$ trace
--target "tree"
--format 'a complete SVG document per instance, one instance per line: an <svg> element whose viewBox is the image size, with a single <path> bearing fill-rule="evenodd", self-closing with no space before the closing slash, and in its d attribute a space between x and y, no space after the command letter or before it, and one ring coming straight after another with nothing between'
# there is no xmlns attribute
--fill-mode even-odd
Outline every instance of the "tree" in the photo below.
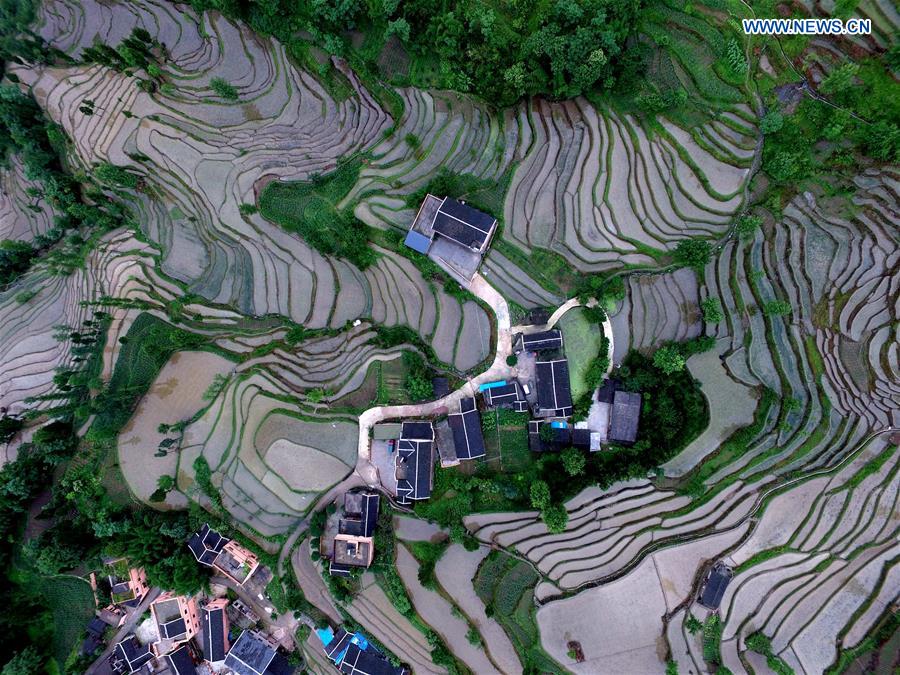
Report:
<svg viewBox="0 0 900 675"><path fill-rule="evenodd" d="M761 120L759 128L761 133L765 135L775 133L783 127L784 122L784 118L782 114L779 110L771 110L766 113Z"/></svg>
<svg viewBox="0 0 900 675"><path fill-rule="evenodd" d="M685 626L689 633L693 635L702 628L702 624L697 618L690 614L687 618L685 622Z"/></svg>
<svg viewBox="0 0 900 675"><path fill-rule="evenodd" d="M685 366L685 359L678 348L671 345L660 347L654 354L653 359L653 364L666 375L670 375L683 370Z"/></svg>
<svg viewBox="0 0 900 675"><path fill-rule="evenodd" d="M405 387L410 398L414 401L419 401L433 398L434 394L433 384L426 376L419 374L412 374L406 378Z"/></svg>
<svg viewBox="0 0 900 675"><path fill-rule="evenodd" d="M763 304L763 312L768 316L782 316L790 314L792 310L790 303L778 300L772 300Z"/></svg>
<svg viewBox="0 0 900 675"><path fill-rule="evenodd" d="M673 659L669 659L666 663L665 675L678 675L678 670L677 663Z"/></svg>
<svg viewBox="0 0 900 675"><path fill-rule="evenodd" d="M571 476L578 476L585 472L586 459L583 453L574 447L570 447L562 451L561 456L561 460L565 471Z"/></svg>
<svg viewBox="0 0 900 675"><path fill-rule="evenodd" d="M722 321L724 317L722 310L721 304L718 298L708 297L701 302L701 308L704 321L708 323L718 323Z"/></svg>
<svg viewBox="0 0 900 675"><path fill-rule="evenodd" d="M105 183L122 187L133 189L137 187L139 182L139 177L123 168L107 162L98 165L94 170L94 174L97 179Z"/></svg>
<svg viewBox="0 0 900 675"><path fill-rule="evenodd" d="M34 254L34 249L27 243L22 241L4 240L0 242L0 285L6 284L13 281L26 271L29 267Z"/></svg>
<svg viewBox="0 0 900 675"><path fill-rule="evenodd" d="M237 89L223 78L216 77L211 79L210 84L210 88L223 99L230 101L237 101L239 97Z"/></svg>
<svg viewBox="0 0 900 675"><path fill-rule="evenodd" d="M530 488L530 498L532 506L539 510L543 510L550 505L550 492L548 484L544 481L539 479L532 482Z"/></svg>
<svg viewBox="0 0 900 675"><path fill-rule="evenodd" d="M763 220L760 216L745 214L737 221L735 228L736 232L741 239L749 239L753 237L757 230L761 227Z"/></svg>
<svg viewBox="0 0 900 675"><path fill-rule="evenodd" d="M16 416L5 415L0 418L0 444L7 443L12 440L17 433L24 427L24 421Z"/></svg>
<svg viewBox="0 0 900 675"><path fill-rule="evenodd" d="M852 62L848 62L833 70L829 74L821 83L819 89L822 93L832 95L838 95L844 93L853 85L853 81L860 70L860 65Z"/></svg>
<svg viewBox="0 0 900 675"><path fill-rule="evenodd" d="M548 529L552 533L560 533L564 531L568 522L568 513L564 506L560 505L550 505L542 510L541 517Z"/></svg>
<svg viewBox="0 0 900 675"><path fill-rule="evenodd" d="M710 260L712 252L712 248L708 240L688 239L679 241L674 252L675 263L683 267L690 267L701 273Z"/></svg>
<svg viewBox="0 0 900 675"><path fill-rule="evenodd" d="M0 675L31 675L43 671L44 660L34 647L29 646L16 654L13 658L4 665Z"/></svg>

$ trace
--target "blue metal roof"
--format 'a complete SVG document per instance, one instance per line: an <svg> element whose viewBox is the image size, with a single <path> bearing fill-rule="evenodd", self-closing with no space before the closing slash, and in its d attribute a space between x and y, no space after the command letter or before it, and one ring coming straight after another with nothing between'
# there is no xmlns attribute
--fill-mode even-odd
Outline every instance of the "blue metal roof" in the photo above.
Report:
<svg viewBox="0 0 900 675"><path fill-rule="evenodd" d="M407 235L405 241L405 245L423 254L427 254L431 245L431 240L422 234L416 231L410 230Z"/></svg>
<svg viewBox="0 0 900 675"><path fill-rule="evenodd" d="M494 381L496 382L485 383L479 386L479 391L483 392L488 389L496 388L506 386L507 382L505 381Z"/></svg>

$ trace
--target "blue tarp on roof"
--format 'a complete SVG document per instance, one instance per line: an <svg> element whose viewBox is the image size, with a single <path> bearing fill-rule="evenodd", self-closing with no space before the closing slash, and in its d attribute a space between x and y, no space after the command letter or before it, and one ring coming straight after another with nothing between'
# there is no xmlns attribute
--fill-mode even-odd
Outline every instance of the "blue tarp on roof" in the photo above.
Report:
<svg viewBox="0 0 900 675"><path fill-rule="evenodd" d="M430 239L418 232L410 230L407 235L405 241L405 245L423 254L427 254L432 243Z"/></svg>
<svg viewBox="0 0 900 675"><path fill-rule="evenodd" d="M551 423L551 427L554 428L560 428L564 429L567 428L567 423L564 421L554 421L552 422Z"/></svg>
<svg viewBox="0 0 900 675"><path fill-rule="evenodd" d="M506 381L497 381L495 382L485 383L479 386L479 391L482 392L488 389L496 388L505 386L507 384Z"/></svg>

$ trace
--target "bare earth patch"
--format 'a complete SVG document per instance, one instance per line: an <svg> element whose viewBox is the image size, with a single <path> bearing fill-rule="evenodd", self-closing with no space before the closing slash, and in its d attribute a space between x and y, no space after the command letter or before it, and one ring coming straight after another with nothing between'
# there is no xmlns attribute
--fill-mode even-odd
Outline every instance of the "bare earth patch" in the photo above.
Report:
<svg viewBox="0 0 900 675"><path fill-rule="evenodd" d="M206 405L202 397L217 374L227 374L234 365L223 357L207 352L181 352L175 354L163 368L147 394L143 398L130 422L124 427L118 438L119 459L122 472L132 492L141 500L147 501L156 489L158 478L163 475L175 476L179 453L171 449L164 457L155 457L159 444L172 435L158 433L159 424L172 424L189 418ZM182 507L188 502L180 493L170 492L165 502L171 506Z"/></svg>

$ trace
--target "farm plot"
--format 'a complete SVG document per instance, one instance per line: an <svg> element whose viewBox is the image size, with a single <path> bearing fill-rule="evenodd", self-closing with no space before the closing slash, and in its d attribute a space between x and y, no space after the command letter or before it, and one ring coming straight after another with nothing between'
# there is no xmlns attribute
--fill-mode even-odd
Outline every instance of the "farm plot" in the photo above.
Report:
<svg viewBox="0 0 900 675"><path fill-rule="evenodd" d="M233 378L221 392L203 416L185 430L178 470L178 487L194 499L211 488L221 495L222 505L239 521L266 536L284 532L310 507L321 490L337 483L352 470L353 463L342 458L355 458L357 425L348 421L302 411L299 401L292 404L290 394L279 386L278 382L260 372L252 372ZM212 487L198 482L195 472L197 457L202 457L212 470Z"/></svg>
<svg viewBox="0 0 900 675"><path fill-rule="evenodd" d="M468 625L466 621L454 615L451 604L438 593L423 586L418 578L419 564L403 544L397 546L397 569L418 613L426 623L442 637L453 654L475 672L482 673L497 673L497 669L484 652L482 647L472 645L467 639Z"/></svg>
<svg viewBox="0 0 900 675"><path fill-rule="evenodd" d="M147 298L145 291L148 284L156 287L156 298L171 299L171 288L153 273L152 247L136 239L128 233L119 231L105 236L88 259L84 269L77 270L68 276L51 275L42 265L38 265L15 284L0 293L0 406L12 412L21 411L25 398L48 396L58 391L53 381L55 370L72 364L71 343L66 331L56 329L61 325L73 331L81 330L83 321L91 319L96 308L86 305L108 295L126 300ZM133 309L103 308L112 317L111 338L106 340L109 354L119 346L110 344L119 336L116 331L128 318L136 315ZM54 405L51 398L30 404L40 409ZM101 377L107 379L112 370L108 360Z"/></svg>
<svg viewBox="0 0 900 675"><path fill-rule="evenodd" d="M178 462L176 435L160 432L160 425L171 425L186 421L208 404L204 396L217 377L224 377L234 366L224 357L210 353L189 351L174 354L163 368L138 406L132 419L120 432L117 444L120 467L131 491L138 499L148 502L157 488L157 480L162 476L175 476ZM169 492L164 503L171 507L187 506L187 500L179 493Z"/></svg>
<svg viewBox="0 0 900 675"><path fill-rule="evenodd" d="M365 573L361 581L361 589L347 609L351 616L362 624L378 640L394 653L400 656L412 666L415 673L446 673L446 669L432 663L431 649L423 633L419 630L404 616L400 614L376 582L373 574Z"/></svg>
<svg viewBox="0 0 900 675"><path fill-rule="evenodd" d="M627 340L617 338L614 342L614 363L620 363L629 349L645 350L654 348L662 342L671 340L680 341L699 336L702 330L702 320L699 304L700 300L695 273L689 269L681 269L671 273L631 276L626 283L626 296L620 309L609 317L615 336L627 336Z"/></svg>
<svg viewBox="0 0 900 675"><path fill-rule="evenodd" d="M499 623L486 615L484 603L476 593L472 585L479 567L489 552L487 548L482 547L475 551L466 551L460 544L452 544L442 556L435 567L438 582L470 620L481 635L483 643L493 663L504 673L522 673L522 666L513 645Z"/></svg>
<svg viewBox="0 0 900 675"><path fill-rule="evenodd" d="M583 673L610 672L660 672L664 667L664 653L660 653L661 619L667 610L659 580L652 562L647 558L631 573L605 586L584 591L573 597L545 604L536 613L543 647L551 656L572 671ZM569 642L578 642L584 654L585 662L577 663L569 654Z"/></svg>
<svg viewBox="0 0 900 675"><path fill-rule="evenodd" d="M484 607L492 610L493 616L503 629L514 647L518 661L542 672L559 672L559 665L540 648L540 639L535 618L534 593L539 577L529 565L497 550L483 558L472 581L476 595Z"/></svg>
<svg viewBox="0 0 900 675"><path fill-rule="evenodd" d="M723 639L733 653L744 653L748 636L759 630L771 640L773 653L789 663L797 663L805 672L821 672L837 659L837 647L851 648L857 644L858 638L845 639L862 620L870 622L884 611L883 584L894 572L900 549L897 538L900 533L900 502L898 498L897 473L900 468L898 448L881 435L834 475L816 479L786 492L769 503L753 535L730 556L738 571L723 600Z"/></svg>

